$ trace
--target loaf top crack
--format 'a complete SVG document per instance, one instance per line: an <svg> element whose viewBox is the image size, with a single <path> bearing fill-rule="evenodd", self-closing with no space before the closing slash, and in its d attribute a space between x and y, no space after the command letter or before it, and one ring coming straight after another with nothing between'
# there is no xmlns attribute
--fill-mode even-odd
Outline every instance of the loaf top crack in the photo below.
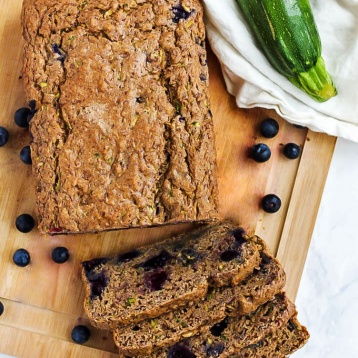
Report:
<svg viewBox="0 0 358 358"><path fill-rule="evenodd" d="M201 299L206 295L209 286L218 287L238 284L252 273L255 267L259 266L261 258L255 243L249 239L244 230L230 223L222 223L204 226L193 232L186 233L157 244L148 246L110 258L100 258L87 261L82 264L82 275L86 290L86 295L84 306L91 323L99 328L106 329L115 329L121 324L132 324L147 318L153 318L187 304L191 301Z"/></svg>
<svg viewBox="0 0 358 358"><path fill-rule="evenodd" d="M22 13L23 35L25 40L23 76L26 99L36 101L37 112L30 124L32 136L31 152L37 192L37 204L40 230L46 233L85 232L193 221L209 221L217 217L216 157L213 126L208 87L208 72L202 7L198 0L143 0L137 1L125 0L24 0Z"/></svg>

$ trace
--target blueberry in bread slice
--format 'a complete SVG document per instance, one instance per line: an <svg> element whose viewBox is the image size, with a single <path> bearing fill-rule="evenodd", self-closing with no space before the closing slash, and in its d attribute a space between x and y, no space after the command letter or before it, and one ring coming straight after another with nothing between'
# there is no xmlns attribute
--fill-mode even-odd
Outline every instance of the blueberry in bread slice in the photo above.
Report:
<svg viewBox="0 0 358 358"><path fill-rule="evenodd" d="M288 299L284 293L280 293L271 300L260 306L252 314L236 317L227 317L220 322L212 326L205 332L177 343L168 349L162 349L150 355L144 355L147 357L165 358L212 357L235 357L240 356L241 350L247 346L255 344L287 324L288 320L296 314L296 310L294 304Z"/></svg>
<svg viewBox="0 0 358 358"><path fill-rule="evenodd" d="M84 304L85 311L94 326L104 329L115 329L121 324L132 324L148 318L154 318L185 305L190 301L202 299L207 293L209 286L219 287L238 284L249 276L260 263L261 259L257 246L248 236L243 229L230 222L217 222L153 245L146 246L111 258L97 258L82 263L82 276L86 290L86 296Z"/></svg>
<svg viewBox="0 0 358 358"><path fill-rule="evenodd" d="M208 86L208 69L202 6L200 0L143 0L139 1L117 0L88 0L84 1L64 0L24 0L22 11L24 46L23 80L26 99L36 104L36 112L30 123L30 129L33 139L31 145L32 169L36 184L39 229L45 234L75 233L172 224L183 222L208 222L217 218L218 197L215 142Z"/></svg>
<svg viewBox="0 0 358 358"><path fill-rule="evenodd" d="M147 355L160 348L167 348L184 339L195 335L223 320L227 315L234 316L243 315L254 311L257 307L271 299L282 290L286 281L286 276L280 264L271 254L264 242L257 237L253 238L259 249L261 260L260 266L246 279L236 286L214 288L210 287L204 299L192 301L182 308L163 314L157 318L144 320L131 325L123 325L114 330L114 340L121 354L134 356L139 355Z"/></svg>

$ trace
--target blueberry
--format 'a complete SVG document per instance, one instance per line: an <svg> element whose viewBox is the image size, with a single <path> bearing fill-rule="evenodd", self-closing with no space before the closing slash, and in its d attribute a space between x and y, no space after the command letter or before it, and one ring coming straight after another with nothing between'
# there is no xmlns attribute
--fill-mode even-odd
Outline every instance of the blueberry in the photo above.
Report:
<svg viewBox="0 0 358 358"><path fill-rule="evenodd" d="M272 258L262 251L260 253L261 260L261 264L259 265L268 265L271 261L272 263Z"/></svg>
<svg viewBox="0 0 358 358"><path fill-rule="evenodd" d="M184 9L181 5L175 5L177 6L173 6L172 9L174 15L173 19L172 19L174 23L178 23L181 19L187 19L193 12L194 11L189 12Z"/></svg>
<svg viewBox="0 0 358 358"><path fill-rule="evenodd" d="M280 209L281 205L281 201L279 197L277 195L273 194L268 194L264 196L262 200L262 207L265 212L270 213L275 213Z"/></svg>
<svg viewBox="0 0 358 358"><path fill-rule="evenodd" d="M152 257L143 263L137 266L143 268L146 270L155 269L159 268L164 267L169 260L173 259L173 256L169 254L166 250L162 250L158 255Z"/></svg>
<svg viewBox="0 0 358 358"><path fill-rule="evenodd" d="M236 247L240 247L246 243L247 243L246 234L245 230L243 228L239 228L232 231L231 234L235 239L235 245Z"/></svg>
<svg viewBox="0 0 358 358"><path fill-rule="evenodd" d="M93 299L97 297L101 297L103 291L107 285L108 283L108 279L106 275L105 271L102 271L98 273L91 272L91 273L87 275L87 279L89 280L90 284L90 295L91 299Z"/></svg>
<svg viewBox="0 0 358 358"><path fill-rule="evenodd" d="M34 115L34 113L29 114L27 117L27 119L28 125L32 119Z"/></svg>
<svg viewBox="0 0 358 358"><path fill-rule="evenodd" d="M82 267L84 268L86 277L90 283L90 295L91 299L98 297L100 297L104 289L108 283L108 279L104 270L97 272L94 270L98 267L106 263L109 260L106 258L96 258L89 261L82 262Z"/></svg>
<svg viewBox="0 0 358 358"><path fill-rule="evenodd" d="M182 344L179 343L175 345L168 351L167 357L170 358L194 358L197 356L191 352L187 347Z"/></svg>
<svg viewBox="0 0 358 358"><path fill-rule="evenodd" d="M89 328L84 325L77 325L72 329L71 336L72 339L75 343L82 344L86 343L89 340L91 333L89 329Z"/></svg>
<svg viewBox="0 0 358 358"><path fill-rule="evenodd" d="M26 146L22 148L20 152L20 158L23 163L31 165L32 163L31 155L31 151L30 146Z"/></svg>
<svg viewBox="0 0 358 358"><path fill-rule="evenodd" d="M226 328L227 328L228 322L227 316L225 319L211 327L210 330L210 331L213 336L219 337L222 333Z"/></svg>
<svg viewBox="0 0 358 358"><path fill-rule="evenodd" d="M152 291L157 291L162 289L163 285L168 278L168 273L161 269L159 270L154 272L150 272L146 274L144 279L145 281L146 286Z"/></svg>
<svg viewBox="0 0 358 358"><path fill-rule="evenodd" d="M287 143L283 148L283 153L287 158L292 159L296 159L300 156L300 152L301 152L300 148L297 144L293 143Z"/></svg>
<svg viewBox="0 0 358 358"><path fill-rule="evenodd" d="M52 44L51 47L52 47L52 51L57 55L57 60L58 60L63 63L67 56L65 52L62 50L60 46L56 44Z"/></svg>
<svg viewBox="0 0 358 358"><path fill-rule="evenodd" d="M17 125L22 128L28 128L29 126L28 120L28 116L32 116L33 114L33 113L30 108L24 107L17 109L14 115L14 120Z"/></svg>
<svg viewBox="0 0 358 358"><path fill-rule="evenodd" d="M20 249L16 250L13 256L13 262L18 266L23 267L27 266L30 262L31 258L29 253L27 250L23 249Z"/></svg>
<svg viewBox="0 0 358 358"><path fill-rule="evenodd" d="M298 327L292 322L294 321L290 320L289 320L287 325L289 330L292 332L293 331Z"/></svg>
<svg viewBox="0 0 358 358"><path fill-rule="evenodd" d="M4 307L1 301L0 302L0 317L2 315L4 311Z"/></svg>
<svg viewBox="0 0 358 358"><path fill-rule="evenodd" d="M260 127L259 128L261 135L265 137L266 138L272 138L276 136L279 130L279 125L277 121L275 119L271 118L267 118L260 123Z"/></svg>
<svg viewBox="0 0 358 358"><path fill-rule="evenodd" d="M9 133L7 129L1 126L0 127L0 147L4 146L8 141L9 137Z"/></svg>
<svg viewBox="0 0 358 358"><path fill-rule="evenodd" d="M233 260L239 256L240 254L241 253L237 250L225 250L221 255L221 260L225 262L229 262Z"/></svg>
<svg viewBox="0 0 358 358"><path fill-rule="evenodd" d="M31 231L34 227L35 226L35 222L33 218L30 214L22 214L18 216L15 223L18 230L23 233L27 233Z"/></svg>
<svg viewBox="0 0 358 358"><path fill-rule="evenodd" d="M265 144L263 143L259 143L250 148L250 152L251 158L257 162L263 163L269 160L271 156L271 151L269 147Z"/></svg>
<svg viewBox="0 0 358 358"><path fill-rule="evenodd" d="M82 265L86 273L86 275L90 273L96 268L101 265L105 264L108 260L107 258L96 258L91 260L82 262Z"/></svg>
<svg viewBox="0 0 358 358"><path fill-rule="evenodd" d="M68 249L65 247L57 247L53 249L51 256L53 261L60 264L66 262L69 258L70 255Z"/></svg>

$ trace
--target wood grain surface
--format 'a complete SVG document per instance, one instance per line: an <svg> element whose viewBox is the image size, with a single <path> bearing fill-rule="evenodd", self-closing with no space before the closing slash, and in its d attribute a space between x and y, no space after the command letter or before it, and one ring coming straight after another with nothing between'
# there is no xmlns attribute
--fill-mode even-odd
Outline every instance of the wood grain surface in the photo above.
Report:
<svg viewBox="0 0 358 358"><path fill-rule="evenodd" d="M20 233L15 226L16 217L23 213L35 214L34 182L31 176L31 167L21 162L19 156L20 149L30 142L29 132L14 125L13 116L16 109L25 105L21 79L22 49L20 18L21 0L0 0L0 125L9 129L10 137L8 144L0 149L0 298L4 306L4 312L0 318L0 352L20 357L117 357L116 350L110 333L91 329L91 338L84 346L72 343L70 335L73 326L80 323L89 325L82 308L84 293L79 276L79 266L81 261L92 257L109 255L162 239L174 234L190 229L192 225L181 225L147 229L137 229L96 234L59 236L51 237L41 235L36 229L27 234ZM220 213L223 218L230 218L241 224L251 233L255 233L265 239L284 266L288 276L286 290L290 298L295 299L298 288L336 138L295 127L278 117L274 112L262 109L246 110L237 108L235 101L226 91L220 70L220 66L213 54L209 52L210 88L215 125L220 197ZM271 146L272 156L268 162L261 164L252 161L247 154L250 147L257 142L263 142ZM261 138L258 131L259 122L270 116L276 118L280 125L279 135L272 139ZM260 200L266 193L275 193L282 199L282 208L275 214L265 214L260 207ZM31 264L23 269L12 263L12 255L17 248L26 248L31 254ZM282 155L282 146L290 141L301 145L302 153L298 160L289 160ZM63 264L56 264L51 259L51 250L59 245L69 248L71 256L69 261Z"/></svg>

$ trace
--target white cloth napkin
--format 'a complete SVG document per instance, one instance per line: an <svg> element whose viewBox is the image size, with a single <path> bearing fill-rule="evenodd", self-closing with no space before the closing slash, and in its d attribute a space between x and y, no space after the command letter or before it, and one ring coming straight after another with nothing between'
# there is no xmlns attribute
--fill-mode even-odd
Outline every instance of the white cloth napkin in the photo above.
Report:
<svg viewBox="0 0 358 358"><path fill-rule="evenodd" d="M338 95L323 103L316 102L275 71L268 62L257 45L237 5L235 0L204 0L207 34L211 46L220 61L228 91L236 97L237 106L245 108L260 107L274 109L281 116L291 123L306 126L313 130L358 142L358 0L311 0L311 5L322 42L322 53L328 71L331 75L338 91Z"/></svg>

